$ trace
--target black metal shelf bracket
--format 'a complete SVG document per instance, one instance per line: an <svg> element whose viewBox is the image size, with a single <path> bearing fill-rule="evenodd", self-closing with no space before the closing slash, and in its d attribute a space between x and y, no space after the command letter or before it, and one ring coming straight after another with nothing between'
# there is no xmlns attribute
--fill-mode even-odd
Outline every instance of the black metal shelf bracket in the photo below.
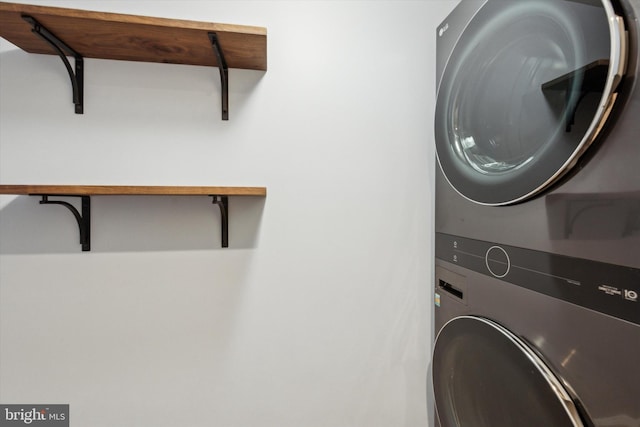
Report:
<svg viewBox="0 0 640 427"><path fill-rule="evenodd" d="M70 195L32 194L32 196L37 196L41 197L40 204L59 205L68 209L73 215L76 220L79 230L79 241L83 251L91 251L91 200L90 196L84 195ZM228 196L214 195L209 196L213 198L212 203L218 206L220 212L221 232L221 248L228 248L229 244L229 207ZM49 197L77 197L81 199L81 206L79 211L73 204L66 201L60 200L50 200Z"/></svg>
<svg viewBox="0 0 640 427"><path fill-rule="evenodd" d="M228 120L228 68L217 34L214 32L209 32L208 34L217 62L220 74L221 86L222 112L222 120Z"/></svg>
<svg viewBox="0 0 640 427"><path fill-rule="evenodd" d="M32 32L40 37L50 45L60 57L67 70L71 81L73 102L75 105L75 114L83 114L84 84L83 57L51 32L34 18L28 15L22 15L22 18L32 26ZM75 60L75 72L66 56L68 55L73 56Z"/></svg>
<svg viewBox="0 0 640 427"><path fill-rule="evenodd" d="M228 231L229 227L228 222L228 216L229 212L228 203L228 196L224 196L212 195L213 200L213 204L217 204L220 210L221 230L221 247L226 248L228 247Z"/></svg>
<svg viewBox="0 0 640 427"><path fill-rule="evenodd" d="M81 197L81 213L70 202L55 200L49 200L50 195L41 195L42 199L39 203L41 204L60 205L65 207L71 211L77 222L79 229L80 243L82 247L82 251L90 251L91 249L90 243L91 231L90 223L91 215L91 203L90 196L59 196L62 197Z"/></svg>

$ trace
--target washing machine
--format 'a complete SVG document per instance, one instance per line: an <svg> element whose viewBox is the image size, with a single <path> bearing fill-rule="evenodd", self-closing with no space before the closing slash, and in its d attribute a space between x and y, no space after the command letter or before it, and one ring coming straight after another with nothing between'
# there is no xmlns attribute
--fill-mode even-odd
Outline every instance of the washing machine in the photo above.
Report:
<svg viewBox="0 0 640 427"><path fill-rule="evenodd" d="M561 427L565 426L640 427L640 89L637 84L640 0L462 0L437 29L437 102L435 112L436 173L435 224L434 338L428 385L429 407L433 410L435 427Z"/></svg>

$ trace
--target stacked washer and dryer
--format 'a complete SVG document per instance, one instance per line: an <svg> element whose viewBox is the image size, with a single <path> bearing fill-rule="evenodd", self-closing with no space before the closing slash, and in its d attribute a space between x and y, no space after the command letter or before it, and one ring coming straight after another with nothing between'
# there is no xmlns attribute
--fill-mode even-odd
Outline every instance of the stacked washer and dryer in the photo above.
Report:
<svg viewBox="0 0 640 427"><path fill-rule="evenodd" d="M463 0L437 29L437 98L435 132L438 166L436 173L434 320L435 329L428 395L437 427L561 427L565 426L640 427L640 88L638 82L640 0Z"/></svg>

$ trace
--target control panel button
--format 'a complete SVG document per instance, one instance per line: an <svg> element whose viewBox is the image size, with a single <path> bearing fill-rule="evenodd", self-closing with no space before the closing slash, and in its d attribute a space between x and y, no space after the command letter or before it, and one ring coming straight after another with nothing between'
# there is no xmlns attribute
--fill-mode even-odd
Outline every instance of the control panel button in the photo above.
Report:
<svg viewBox="0 0 640 427"><path fill-rule="evenodd" d="M502 278L506 276L509 272L511 265L509 257L506 251L502 248L498 246L491 246L487 251L485 255L485 261L487 268L492 275L498 278Z"/></svg>

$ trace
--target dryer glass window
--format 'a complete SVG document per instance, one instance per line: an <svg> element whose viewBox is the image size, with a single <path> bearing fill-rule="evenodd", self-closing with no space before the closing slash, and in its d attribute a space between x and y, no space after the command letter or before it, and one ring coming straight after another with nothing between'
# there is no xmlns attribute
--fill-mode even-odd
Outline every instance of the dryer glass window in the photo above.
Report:
<svg viewBox="0 0 640 427"><path fill-rule="evenodd" d="M465 197L482 204L499 205L521 201L539 192L565 173L592 142L609 112L615 88L624 63L623 32L608 1L592 0L553 1L543 0L520 0L516 2L489 0L477 12L464 28L448 59L439 85L436 112L436 144L439 162L447 179ZM448 31L456 31L452 24Z"/></svg>
<svg viewBox="0 0 640 427"><path fill-rule="evenodd" d="M534 426L575 427L584 425L575 405L562 385L537 355L517 337L496 323L479 317L463 316L454 319L445 325L436 340L433 357L433 380L437 414L441 427L497 427Z"/></svg>

